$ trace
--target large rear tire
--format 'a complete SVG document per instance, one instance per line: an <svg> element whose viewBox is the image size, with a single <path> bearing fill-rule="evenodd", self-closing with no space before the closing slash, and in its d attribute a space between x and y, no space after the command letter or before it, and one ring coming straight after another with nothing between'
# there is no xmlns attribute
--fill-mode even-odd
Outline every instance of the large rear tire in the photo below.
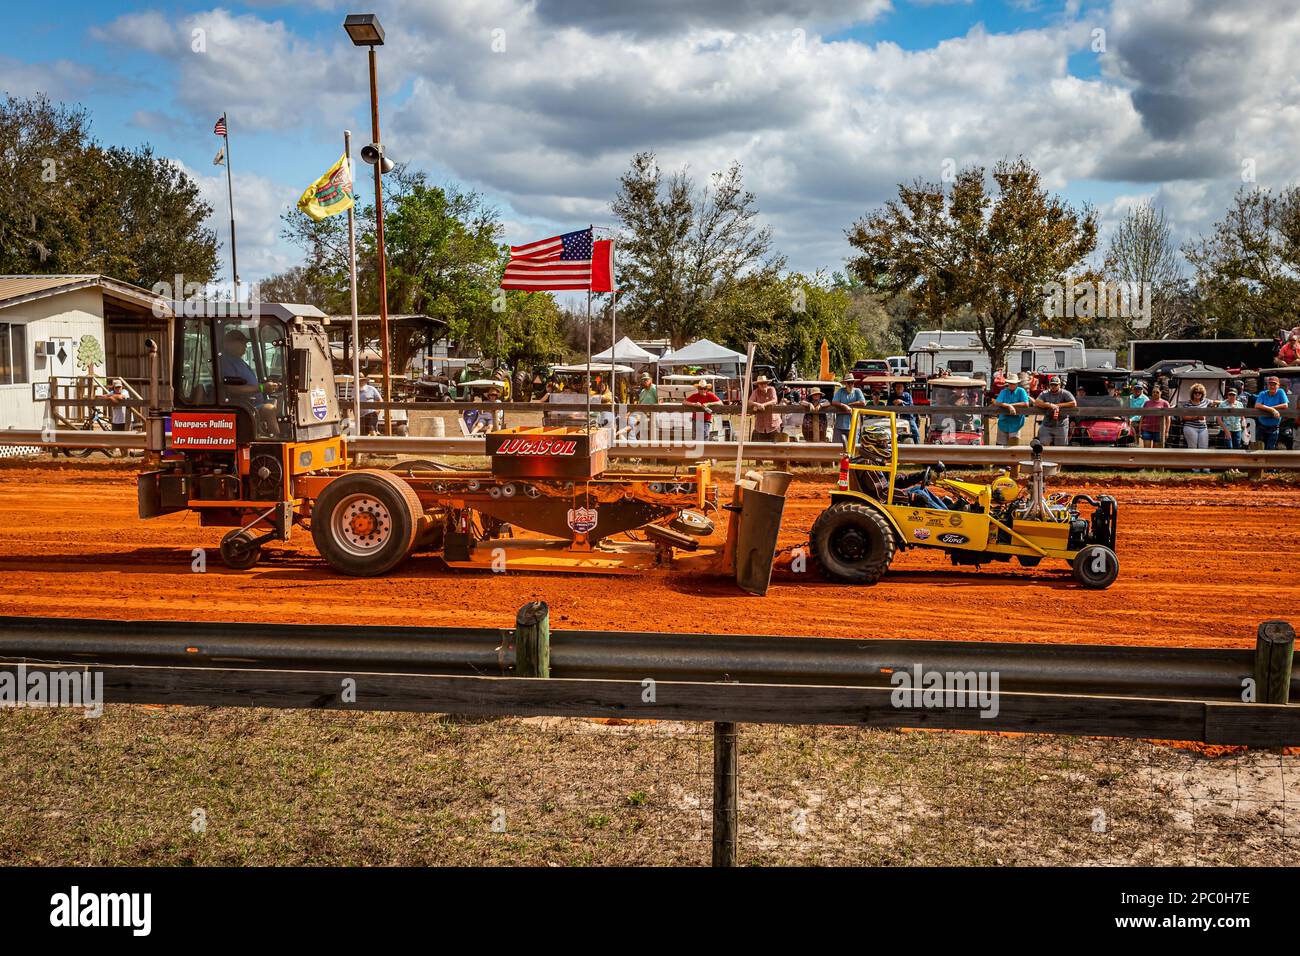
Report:
<svg viewBox="0 0 1300 956"><path fill-rule="evenodd" d="M329 483L313 505L311 520L312 537L318 550L333 569L354 576L376 576L389 572L410 554L416 542L423 506L411 486L397 476L384 471L367 469L345 474Z"/></svg>
<svg viewBox="0 0 1300 956"><path fill-rule="evenodd" d="M839 502L826 509L815 521L810 536L811 546L825 577L836 582L858 584L875 584L889 567L895 552L895 541L892 529L882 514L870 507L859 503Z"/></svg>

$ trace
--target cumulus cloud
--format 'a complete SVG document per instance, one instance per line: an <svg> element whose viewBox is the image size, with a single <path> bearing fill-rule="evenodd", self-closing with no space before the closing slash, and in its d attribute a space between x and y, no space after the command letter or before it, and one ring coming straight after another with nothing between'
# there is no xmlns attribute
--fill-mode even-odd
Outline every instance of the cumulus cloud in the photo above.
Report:
<svg viewBox="0 0 1300 956"><path fill-rule="evenodd" d="M537 0L536 11L544 23L577 28L589 33L619 32L643 35L676 34L703 27L712 27L739 32L770 26L776 23L815 25L819 27L870 22L892 9L891 0L806 0L796 3L785 0L711 0L705 4L697 0L662 0L656 4L611 3L606 0Z"/></svg>
<svg viewBox="0 0 1300 956"><path fill-rule="evenodd" d="M41 64L36 66L6 55L0 55L0 93L26 98L40 92L58 100L76 101L91 93L101 91L115 84L120 88L121 81L84 64L62 59Z"/></svg>
<svg viewBox="0 0 1300 956"><path fill-rule="evenodd" d="M839 267L848 251L842 229L912 179L938 180L951 166L984 165L1023 155L1039 166L1049 187L1064 191L1080 181L1136 184L1124 197L1154 200L1189 237L1218 217L1248 171L1264 184L1282 185L1293 173L1300 135L1295 106L1300 37L1287 0L1264 0L1223 10L1212 0L1114 0L1108 9L1071 2L1033 28L998 34L979 27L925 49L831 37L847 26L898 15L888 1L727 0L713 5L684 0L641 6L580 0L388 0L377 8L390 33L379 60L389 154L481 190L504 206L511 240L588 222L609 223L608 204L634 151L655 150L664 169L689 168L698 180L738 159L781 248L797 268ZM365 59L345 40L308 41L279 21L218 9L174 18L153 11L125 15L98 29L97 37L164 57L176 70L176 110L229 111L244 125L270 131L319 127L317 103L357 110L366 99ZM265 180L262 191L272 234L279 208L296 197ZM1101 203L1107 222L1123 214L1121 199ZM208 52L191 52L194 29L203 29ZM1070 70L1084 56L1097 56L1099 70ZM1097 28L1104 29L1105 49L1093 50ZM162 114L140 113L137 123L157 122Z"/></svg>
<svg viewBox="0 0 1300 956"><path fill-rule="evenodd" d="M278 238L281 213L296 202L301 190L255 173L234 171L233 186L237 249L241 282L255 281L285 269L299 261L297 254L285 248ZM199 186L202 199L214 210L209 225L216 231L219 244L217 280L228 284L230 275L229 216L225 167L211 167L197 170L177 163Z"/></svg>
<svg viewBox="0 0 1300 956"><path fill-rule="evenodd" d="M148 52L166 61L175 71L175 95L179 105L205 115L228 110L250 129L292 129L317 122L316 106L321 103L354 104L366 99L365 58L357 56L340 29L340 41L330 46L317 46L295 35L282 21L266 21L252 14L235 15L221 8L175 17L154 10L127 14L90 31L95 39Z"/></svg>
<svg viewBox="0 0 1300 956"><path fill-rule="evenodd" d="M1294 103L1300 83L1300 36L1292 0L1260 0L1256 3L1226 5L1208 0L1114 0L1108 31L1104 75L1128 96L1141 125L1119 148L1098 159L1097 178L1162 184L1153 193L1157 201L1169 204L1170 214L1189 228L1204 227L1220 216L1232 194L1243 185L1285 186L1295 175L1294 157L1300 149L1300 124Z"/></svg>

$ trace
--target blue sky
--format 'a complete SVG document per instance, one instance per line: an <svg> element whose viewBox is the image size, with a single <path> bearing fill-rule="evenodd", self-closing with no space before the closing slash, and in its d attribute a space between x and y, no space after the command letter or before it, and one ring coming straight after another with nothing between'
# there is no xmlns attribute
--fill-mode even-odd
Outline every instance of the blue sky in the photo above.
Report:
<svg viewBox="0 0 1300 956"><path fill-rule="evenodd" d="M217 211L214 226L226 242L224 173L210 163L220 144L211 127L223 110L229 113L244 279L255 279L298 262L301 254L278 238L278 216L338 154L345 125L358 145L368 140L365 52L351 46L340 26L345 13L377 11L390 37L380 54L381 123L391 153L445 180L482 191L501 211L509 241L521 242L591 222L610 224L607 204L634 151L655 149L664 168L688 167L698 179L738 158L783 251L797 269L840 268L848 250L842 231L906 179L938 179L946 163L983 165L1025 154L1070 201L1093 203L1110 224L1134 201L1151 201L1165 209L1184 239L1206 228L1223 212L1247 160L1259 184L1279 188L1290 182L1299 138L1292 100L1300 42L1283 0L1213 4L1206 0L976 0L970 3L902 0L720 0L707 6L682 0L624 8L595 0L379 0L358 12L329 0L300 4L53 0L9 11L20 25L0 35L0 87L19 96L41 91L89 109L96 137L107 143L149 143L196 174Z"/></svg>

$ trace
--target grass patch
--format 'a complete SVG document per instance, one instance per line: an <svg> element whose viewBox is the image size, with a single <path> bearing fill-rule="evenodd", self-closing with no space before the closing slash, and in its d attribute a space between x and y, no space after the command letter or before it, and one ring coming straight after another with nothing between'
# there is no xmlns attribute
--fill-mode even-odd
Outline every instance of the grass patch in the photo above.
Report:
<svg viewBox="0 0 1300 956"><path fill-rule="evenodd" d="M97 721L61 711L0 711L0 861L6 864L209 865L584 865L706 864L710 847L712 754L708 726L666 723L621 725L547 718L466 722L422 715L251 710L113 705ZM740 739L741 857L746 864L1281 864L1293 859L1296 802L1286 790L1299 759L1260 752L1215 759L1142 742L972 734L743 726Z"/></svg>

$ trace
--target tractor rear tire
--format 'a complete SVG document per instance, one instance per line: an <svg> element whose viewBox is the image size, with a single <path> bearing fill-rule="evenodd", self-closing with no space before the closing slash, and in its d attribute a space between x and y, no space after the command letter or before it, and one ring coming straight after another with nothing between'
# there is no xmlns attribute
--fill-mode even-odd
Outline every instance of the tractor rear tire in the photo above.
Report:
<svg viewBox="0 0 1300 956"><path fill-rule="evenodd" d="M1119 570L1118 558L1111 549L1101 545L1088 545L1078 551L1072 562L1073 574L1076 581L1087 589L1106 589L1116 580Z"/></svg>
<svg viewBox="0 0 1300 956"><path fill-rule="evenodd" d="M841 502L828 507L816 520L809 535L812 549L825 577L835 582L855 584L875 584L890 566L896 548L893 531L884 516L871 507L859 503Z"/></svg>
<svg viewBox="0 0 1300 956"><path fill-rule="evenodd" d="M235 530L226 534L222 539L220 545L220 553L223 563L232 570L247 570L252 568L260 558L261 546L255 543L255 537L250 530Z"/></svg>
<svg viewBox="0 0 1300 956"><path fill-rule="evenodd" d="M347 473L330 482L315 502L312 509L311 527L314 544L330 566L341 573L361 577L382 575L393 569L410 554L414 547L420 527L423 506L412 487L397 476L383 470L368 469Z"/></svg>

